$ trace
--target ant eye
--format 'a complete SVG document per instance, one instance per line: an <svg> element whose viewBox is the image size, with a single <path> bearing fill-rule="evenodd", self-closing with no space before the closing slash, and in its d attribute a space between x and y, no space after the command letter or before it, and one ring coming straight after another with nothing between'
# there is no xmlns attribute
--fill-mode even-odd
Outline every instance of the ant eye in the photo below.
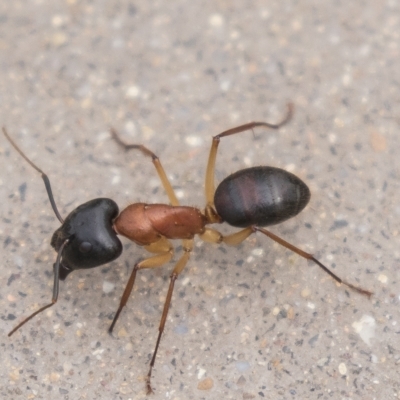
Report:
<svg viewBox="0 0 400 400"><path fill-rule="evenodd" d="M89 242L83 242L79 245L79 249L82 253L86 253L89 252L92 248L92 244Z"/></svg>

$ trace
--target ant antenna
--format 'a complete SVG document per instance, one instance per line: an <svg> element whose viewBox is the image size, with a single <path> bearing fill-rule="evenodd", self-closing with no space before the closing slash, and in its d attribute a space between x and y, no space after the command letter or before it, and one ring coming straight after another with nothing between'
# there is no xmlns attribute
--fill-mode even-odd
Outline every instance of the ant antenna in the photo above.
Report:
<svg viewBox="0 0 400 400"><path fill-rule="evenodd" d="M64 248L69 241L67 238L62 244L58 252L56 262L54 265L54 277L53 294L51 303L47 304L36 311L26 318L15 327L8 333L8 338L12 335L20 328L33 318L38 314L50 307L54 305L57 301L59 292L59 273L61 260L62 252Z"/></svg>
<svg viewBox="0 0 400 400"><path fill-rule="evenodd" d="M38 172L40 173L45 185L46 190L52 207L54 212L56 216L62 225L64 221L59 212L55 203L54 198L52 192L51 185L48 176L28 158L9 135L4 126L2 129L5 136L18 153Z"/></svg>
<svg viewBox="0 0 400 400"><path fill-rule="evenodd" d="M58 251L56 262L54 265L54 275L53 294L51 303L48 304L42 307L26 318L14 328L9 332L8 336L11 336L25 324L37 315L53 305L57 302L59 291L59 282L61 259L63 250L69 241L67 238L61 245ZM64 221L59 212L55 203L53 194L52 193L51 185L48 176L36 165L32 162L18 146L10 136L4 126L2 129L4 134L7 139L19 154L24 158L26 162L38 172L40 173L45 185L45 186L51 205L56 216L62 225Z"/></svg>

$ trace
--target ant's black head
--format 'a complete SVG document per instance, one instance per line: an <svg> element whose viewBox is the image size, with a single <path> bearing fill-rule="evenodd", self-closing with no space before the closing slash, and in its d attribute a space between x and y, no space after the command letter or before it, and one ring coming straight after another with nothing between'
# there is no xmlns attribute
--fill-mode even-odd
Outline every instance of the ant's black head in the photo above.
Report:
<svg viewBox="0 0 400 400"><path fill-rule="evenodd" d="M112 223L119 213L118 206L113 200L105 198L99 198L87 202L79 206L69 214L61 226L54 233L51 240L52 247L58 252L60 248L67 239L70 239L62 252L59 277L63 281L71 271L78 269L87 269L96 267L109 262L119 257L122 251L122 245L115 232L112 227Z"/></svg>

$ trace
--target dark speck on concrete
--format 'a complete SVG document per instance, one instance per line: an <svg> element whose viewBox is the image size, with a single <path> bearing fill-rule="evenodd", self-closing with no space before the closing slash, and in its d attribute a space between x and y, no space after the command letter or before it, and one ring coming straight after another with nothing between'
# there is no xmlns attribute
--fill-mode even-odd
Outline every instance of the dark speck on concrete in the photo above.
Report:
<svg viewBox="0 0 400 400"><path fill-rule="evenodd" d="M308 343L311 344L309 345L313 347L317 341L319 337L319 334L318 334L314 336L308 340Z"/></svg>
<svg viewBox="0 0 400 400"><path fill-rule="evenodd" d="M11 274L7 282L7 286L10 286L13 281L18 279L19 277L20 279L20 274Z"/></svg>
<svg viewBox="0 0 400 400"><path fill-rule="evenodd" d="M16 316L13 314L8 314L6 319L11 321L16 319Z"/></svg>
<svg viewBox="0 0 400 400"><path fill-rule="evenodd" d="M28 184L24 183L20 185L18 189L20 194L20 198L23 203L25 201L25 197L26 193L27 185Z"/></svg>
<svg viewBox="0 0 400 400"><path fill-rule="evenodd" d="M329 229L329 231L333 231L337 229L342 228L348 225L348 222L345 220L336 220L333 224Z"/></svg>
<svg viewBox="0 0 400 400"><path fill-rule="evenodd" d="M49 153L54 154L55 153L54 150L47 146L45 146L45 148Z"/></svg>

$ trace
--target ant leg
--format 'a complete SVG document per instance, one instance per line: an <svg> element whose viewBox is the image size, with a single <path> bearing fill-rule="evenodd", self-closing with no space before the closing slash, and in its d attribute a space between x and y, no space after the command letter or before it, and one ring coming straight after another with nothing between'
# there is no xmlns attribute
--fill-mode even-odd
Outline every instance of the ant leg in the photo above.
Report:
<svg viewBox="0 0 400 400"><path fill-rule="evenodd" d="M156 345L154 350L146 380L147 395L153 393L151 386L151 374L155 363L156 357L160 342L164 329L172 297L175 282L178 277L185 267L190 257L190 254L193 248L193 239L187 239L182 241L184 253L178 261L175 266L170 276L170 283L167 294L159 327L159 333L157 338Z"/></svg>
<svg viewBox="0 0 400 400"><path fill-rule="evenodd" d="M310 254L305 252L265 229L259 227L253 226L254 231L258 231L262 233L281 245L294 252L304 258L313 261L327 273L335 280L339 283L343 284L356 291L368 297L372 296L373 292L354 285L348 282L343 280L336 275L325 266L319 261Z"/></svg>
<svg viewBox="0 0 400 400"><path fill-rule="evenodd" d="M218 231L214 229L210 228L205 228L205 232L199 235L202 240L206 242L217 243L224 243L230 246L237 246L249 237L254 231L252 227L248 227L250 228L245 228L239 231L232 234L227 235L223 235Z"/></svg>
<svg viewBox="0 0 400 400"><path fill-rule="evenodd" d="M56 303L58 299L59 289L59 272L62 253L65 246L69 241L67 238L62 244L58 252L56 262L54 265L54 275L53 294L51 303L48 304L42 307L33 313L22 321L14 328L8 333L9 337L17 331L21 327L30 320L43 311L52 306Z"/></svg>
<svg viewBox="0 0 400 400"><path fill-rule="evenodd" d="M53 195L49 179L47 175L28 158L9 135L4 126L2 129L5 136L18 153L23 157L26 162L38 172L40 173L45 185L49 200L51 204L53 210L56 216L61 223L64 222L56 206Z"/></svg>
<svg viewBox="0 0 400 400"><path fill-rule="evenodd" d="M263 122L252 122L227 130L213 137L206 170L205 187L205 193L207 205L206 208L212 213L211 209L213 209L215 188L214 180L215 170L215 165L218 147L221 138L235 134L261 126L273 129L278 129L289 121L293 114L294 107L292 103L289 103L287 113L283 120L276 124L274 124ZM218 222L218 220L212 220L212 222Z"/></svg>
<svg viewBox="0 0 400 400"><path fill-rule="evenodd" d="M354 285L340 278L319 261L311 254L307 253L265 229L259 227L253 226L232 234L224 236L215 229L207 228L203 234L199 235L202 240L207 242L218 243L222 242L228 245L235 246L242 242L254 232L259 231L273 240L304 258L314 262L326 272L335 280L339 283L345 285L359 293L371 297L373 293L370 291Z"/></svg>
<svg viewBox="0 0 400 400"><path fill-rule="evenodd" d="M134 144L129 144L123 141L115 129L111 127L110 132L114 140L121 146L126 150L136 149L142 152L142 154L151 158L163 186L168 196L170 203L174 206L178 206L179 202L171 185L162 166L160 161L157 155L156 155L146 147L144 145Z"/></svg>
<svg viewBox="0 0 400 400"><path fill-rule="evenodd" d="M160 240L148 246L145 246L146 250L147 250L158 255L145 259L140 262L136 263L122 295L119 306L111 324L108 331L111 334L123 308L126 304L129 298L134 285L137 271L141 269L154 268L160 267L171 260L173 253L173 248L170 242L166 238L162 237Z"/></svg>

